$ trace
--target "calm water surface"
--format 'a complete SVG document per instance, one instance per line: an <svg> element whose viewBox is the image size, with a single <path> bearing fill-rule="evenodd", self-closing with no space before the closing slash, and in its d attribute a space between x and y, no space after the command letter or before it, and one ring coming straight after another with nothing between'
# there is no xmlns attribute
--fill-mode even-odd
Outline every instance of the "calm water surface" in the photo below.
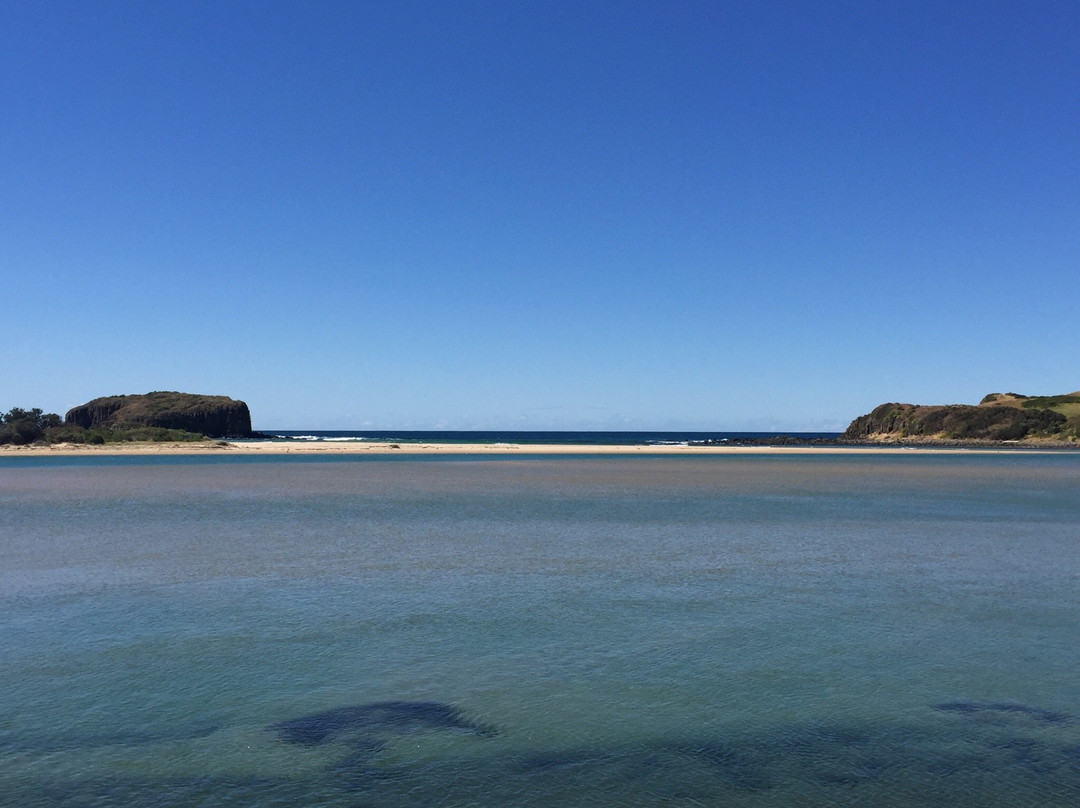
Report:
<svg viewBox="0 0 1080 808"><path fill-rule="evenodd" d="M857 806L1076 806L1080 794L1080 455L884 456L853 456L291 461L15 464L0 467L0 805L21 806Z"/></svg>

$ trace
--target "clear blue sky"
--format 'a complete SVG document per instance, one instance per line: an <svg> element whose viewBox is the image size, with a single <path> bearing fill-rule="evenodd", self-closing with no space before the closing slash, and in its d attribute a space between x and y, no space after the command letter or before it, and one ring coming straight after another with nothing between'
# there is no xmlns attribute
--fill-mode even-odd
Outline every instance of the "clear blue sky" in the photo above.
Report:
<svg viewBox="0 0 1080 808"><path fill-rule="evenodd" d="M1080 4L1073 2L410 2L26 2L3 2L0 47L0 409L37 406L60 412L96 396L164 389L230 395L250 403L256 428L838 429L882 401L975 402L986 392L1059 393L1080 389Z"/></svg>

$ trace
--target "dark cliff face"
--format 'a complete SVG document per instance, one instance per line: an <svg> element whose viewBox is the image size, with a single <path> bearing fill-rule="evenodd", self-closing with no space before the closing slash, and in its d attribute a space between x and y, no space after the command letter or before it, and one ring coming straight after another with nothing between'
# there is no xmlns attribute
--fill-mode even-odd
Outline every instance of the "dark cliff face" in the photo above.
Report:
<svg viewBox="0 0 1080 808"><path fill-rule="evenodd" d="M1034 435L1053 435L1066 424L1066 416L1048 409L1027 409L1005 406L975 406L967 405L923 406L895 403L882 404L868 414L855 418L842 437L856 440L883 436L896 439L926 437L945 437L955 439L1000 440L1018 440Z"/></svg>
<svg viewBox="0 0 1080 808"><path fill-rule="evenodd" d="M119 429L144 426L183 430L213 437L246 437L252 434L250 413L246 403L223 396L209 396L172 392L155 392L143 395L116 396L100 398L69 410L65 417L67 423L86 428Z"/></svg>

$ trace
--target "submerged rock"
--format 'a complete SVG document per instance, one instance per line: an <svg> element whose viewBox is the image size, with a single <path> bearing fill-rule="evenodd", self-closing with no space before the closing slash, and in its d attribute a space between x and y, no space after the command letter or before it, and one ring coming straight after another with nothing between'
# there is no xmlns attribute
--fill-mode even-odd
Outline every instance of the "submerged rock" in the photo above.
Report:
<svg viewBox="0 0 1080 808"><path fill-rule="evenodd" d="M967 714L984 713L1017 714L1024 715L1048 723L1063 723L1069 721L1069 716L1063 713L1042 708L1017 703L1005 702L987 702L954 701L935 704L934 709L940 711Z"/></svg>
<svg viewBox="0 0 1080 808"><path fill-rule="evenodd" d="M487 737L497 734L494 729L469 720L454 706L438 702L387 701L344 707L287 720L275 724L271 728L281 740L306 746L315 746L350 735L349 741L366 746L372 744L368 731L377 731L398 733L426 729L456 729Z"/></svg>

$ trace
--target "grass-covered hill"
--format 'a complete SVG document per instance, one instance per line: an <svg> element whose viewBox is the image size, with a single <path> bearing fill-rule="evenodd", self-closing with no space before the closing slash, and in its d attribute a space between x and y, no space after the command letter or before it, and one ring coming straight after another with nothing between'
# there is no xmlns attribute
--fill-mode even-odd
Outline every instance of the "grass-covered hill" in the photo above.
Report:
<svg viewBox="0 0 1080 808"><path fill-rule="evenodd" d="M919 405L895 403L882 404L870 413L856 418L844 434L844 439L889 442L929 440L1018 441L1049 441L1072 442L1080 441L1080 391L1071 394L1050 396L1027 396L1014 393L993 393L985 396L978 405Z"/></svg>

